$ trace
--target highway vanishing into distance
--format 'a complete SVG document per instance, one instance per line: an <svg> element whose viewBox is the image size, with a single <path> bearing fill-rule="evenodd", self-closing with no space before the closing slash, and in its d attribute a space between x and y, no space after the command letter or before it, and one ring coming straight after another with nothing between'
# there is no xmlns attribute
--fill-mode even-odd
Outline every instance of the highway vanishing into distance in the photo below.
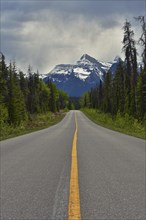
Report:
<svg viewBox="0 0 146 220"><path fill-rule="evenodd" d="M67 219L102 220L146 220L146 214L145 210L146 206L146 153L146 149L145 140L136 138L106 129L97 125L92 122L80 111L70 111L60 123L49 128L39 131L6 140L1 142L1 185L0 189L1 201L1 220L63 220Z"/></svg>

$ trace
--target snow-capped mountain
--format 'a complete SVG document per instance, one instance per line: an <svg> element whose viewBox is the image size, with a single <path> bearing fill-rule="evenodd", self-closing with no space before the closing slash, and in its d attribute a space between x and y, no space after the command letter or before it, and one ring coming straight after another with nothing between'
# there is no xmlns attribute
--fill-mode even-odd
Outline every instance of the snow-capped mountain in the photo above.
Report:
<svg viewBox="0 0 146 220"><path fill-rule="evenodd" d="M115 69L119 61L119 57L116 57L114 61L113 62L109 62L107 63L101 62L90 56L86 54L85 54L74 64L62 64L55 66L55 67L52 71L48 73L44 80L46 83L49 79L50 80L54 83L55 83L58 88L66 92L71 96L73 97L74 96L78 97L82 95L85 92L89 90L99 84L100 80L104 81L103 80L103 77L105 73L110 69L113 74L115 71Z"/></svg>

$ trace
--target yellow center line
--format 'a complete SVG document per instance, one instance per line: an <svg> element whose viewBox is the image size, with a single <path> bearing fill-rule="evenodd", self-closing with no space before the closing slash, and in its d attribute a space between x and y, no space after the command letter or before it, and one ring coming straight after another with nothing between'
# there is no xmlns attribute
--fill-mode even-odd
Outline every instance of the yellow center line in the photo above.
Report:
<svg viewBox="0 0 146 220"><path fill-rule="evenodd" d="M75 112L75 117L76 129L74 135L72 147L72 161L71 168L70 185L70 193L69 197L68 214L68 220L79 220L81 219L80 208L80 200L79 193L78 176L78 170L77 153L77 148L76 143L77 145L77 138L78 126L76 114Z"/></svg>

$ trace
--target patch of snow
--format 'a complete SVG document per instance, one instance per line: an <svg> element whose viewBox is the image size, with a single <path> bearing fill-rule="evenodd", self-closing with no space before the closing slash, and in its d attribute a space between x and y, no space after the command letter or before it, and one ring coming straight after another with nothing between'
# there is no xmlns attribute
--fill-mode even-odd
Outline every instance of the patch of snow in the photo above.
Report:
<svg viewBox="0 0 146 220"><path fill-rule="evenodd" d="M75 73L75 76L80 79L84 81L89 75L87 75L79 73Z"/></svg>
<svg viewBox="0 0 146 220"><path fill-rule="evenodd" d="M76 67L78 68L74 68L74 70L75 76L79 78L84 81L91 73L92 72L88 72L87 69L82 69L84 68Z"/></svg>
<svg viewBox="0 0 146 220"><path fill-rule="evenodd" d="M85 75L89 75L91 73L89 72L85 69L78 67L76 68L74 68L74 72L77 73L84 74Z"/></svg>
<svg viewBox="0 0 146 220"><path fill-rule="evenodd" d="M107 63L99 61L101 62L99 63L101 63L103 67L102 68L106 69L111 67L112 63L108 62Z"/></svg>
<svg viewBox="0 0 146 220"><path fill-rule="evenodd" d="M103 74L100 70L98 73L100 75L100 79L103 75Z"/></svg>
<svg viewBox="0 0 146 220"><path fill-rule="evenodd" d="M64 70L66 69L62 70L64 69L60 70L57 70L57 74L61 74L65 75L68 74L68 70Z"/></svg>

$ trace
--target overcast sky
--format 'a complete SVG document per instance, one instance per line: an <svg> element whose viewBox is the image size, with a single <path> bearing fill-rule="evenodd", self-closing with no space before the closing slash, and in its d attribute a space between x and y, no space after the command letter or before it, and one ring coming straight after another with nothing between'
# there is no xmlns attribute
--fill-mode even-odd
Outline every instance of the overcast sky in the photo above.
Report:
<svg viewBox="0 0 146 220"><path fill-rule="evenodd" d="M29 64L32 66L34 71L38 69L40 73L48 73L56 64L67 63L74 63L85 53L86 53L101 61L112 61L116 55L123 57L124 54L121 54L123 33L122 27L126 19L131 22L136 33L135 38L140 37L140 29L137 22L132 18L141 15L145 15L146 11L146 0L100 0L102 1L96 0L51 0L24 0L1 0L1 52L5 55L7 62L15 59L18 67L25 72Z"/></svg>

